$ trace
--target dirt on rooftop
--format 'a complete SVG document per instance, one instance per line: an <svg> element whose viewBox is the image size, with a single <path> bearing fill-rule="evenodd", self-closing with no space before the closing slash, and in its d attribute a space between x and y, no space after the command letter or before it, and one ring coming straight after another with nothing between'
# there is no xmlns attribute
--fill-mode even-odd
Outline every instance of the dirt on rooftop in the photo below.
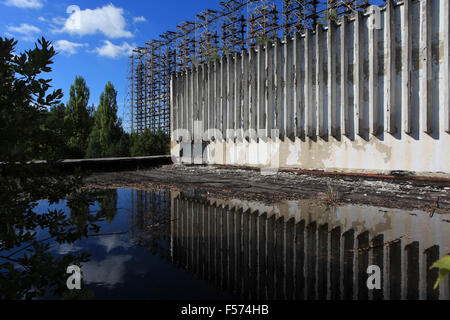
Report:
<svg viewBox="0 0 450 320"><path fill-rule="evenodd" d="M238 199L253 200L272 203L284 200L315 199L319 201L330 202L334 205L349 203L375 206L387 208L395 208L412 210L417 209L433 214L450 214L450 183L397 179L392 180L376 178L352 176L332 176L285 172L280 172L274 175L262 175L260 171L210 166L196 166L168 165L151 169L132 171L93 173L85 180L89 189L124 188L145 190L154 189L169 189L177 191L198 190L204 191L211 195L225 199Z"/></svg>

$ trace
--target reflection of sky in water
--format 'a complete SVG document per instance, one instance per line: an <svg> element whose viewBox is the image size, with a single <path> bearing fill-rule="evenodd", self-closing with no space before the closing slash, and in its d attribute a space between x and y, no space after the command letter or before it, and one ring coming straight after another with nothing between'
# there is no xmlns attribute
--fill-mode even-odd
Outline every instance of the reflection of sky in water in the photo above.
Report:
<svg viewBox="0 0 450 320"><path fill-rule="evenodd" d="M53 244L51 249L54 254L61 255L86 251L91 254L90 261L84 264L82 268L84 289L94 291L96 299L215 299L230 298L217 289L213 288L205 281L197 280L190 272L179 269L168 260L150 252L148 248L136 246L135 241L130 238L131 190L118 190L117 213L114 219L111 223L104 221L97 224L101 227L100 234L107 234L80 240L73 244ZM65 200L51 206L50 210L59 209L69 212ZM48 204L42 200L35 211L40 212L48 211ZM90 207L91 211L99 210L98 204ZM45 238L47 234L40 234L39 238Z"/></svg>
<svg viewBox="0 0 450 320"><path fill-rule="evenodd" d="M435 279L427 264L436 260L448 251L450 225L440 215L430 218L426 212L348 205L327 209L297 201L271 205L235 199L227 203L194 201L196 194L181 195L171 199L169 193L162 194L157 191L118 190L117 201L102 202L117 204L117 210L109 211L107 221L99 222L100 234L70 244L52 245L52 253L60 255L85 251L91 253L91 260L82 266L84 289L93 291L96 299L213 299L238 298L224 293L230 284L244 297L256 296L281 299L295 293L295 299L326 299L328 290L333 291L333 297L367 299L366 271L369 261L380 266L386 276L383 298L389 292L393 298L412 293L417 296L418 292L425 298L436 293L429 284L434 285ZM159 230L163 238L154 233L154 226L170 219L172 228L163 223ZM380 242L369 251L355 252L355 248L367 248L376 239ZM449 281L442 286L441 298L448 297ZM64 201L51 207L67 211ZM94 212L101 208L97 203L89 209ZM38 210L46 210L45 203L41 203ZM229 206L240 210L227 210ZM418 284L427 281L428 286ZM169 210L170 200L174 206ZM109 200L116 198L110 194Z"/></svg>

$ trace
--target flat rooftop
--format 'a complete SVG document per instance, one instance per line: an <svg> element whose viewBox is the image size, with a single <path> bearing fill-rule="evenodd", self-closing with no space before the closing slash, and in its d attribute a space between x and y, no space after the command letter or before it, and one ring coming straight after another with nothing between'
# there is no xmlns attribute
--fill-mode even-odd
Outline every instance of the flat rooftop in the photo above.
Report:
<svg viewBox="0 0 450 320"><path fill-rule="evenodd" d="M271 203L287 200L311 199L320 202L330 202L331 196L333 205L346 204L359 204L390 208L409 209L413 210L417 209L432 214L450 214L450 183L446 181L427 181L403 179L388 179L376 177L348 176L304 173L296 172L279 172L274 175L264 175L258 170L204 166L164 165L159 167L132 171L100 172L91 174L85 181L90 189L121 188L127 188L143 190L150 189L168 189L180 191L195 190L200 190L224 199L232 199L236 198L261 201Z"/></svg>

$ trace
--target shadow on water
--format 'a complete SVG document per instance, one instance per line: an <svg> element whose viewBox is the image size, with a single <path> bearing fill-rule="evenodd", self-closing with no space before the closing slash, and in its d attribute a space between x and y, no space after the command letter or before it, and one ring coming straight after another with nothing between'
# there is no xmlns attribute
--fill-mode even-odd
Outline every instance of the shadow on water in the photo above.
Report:
<svg viewBox="0 0 450 320"><path fill-rule="evenodd" d="M212 299L341 300L449 299L450 280L443 282L438 290L432 290L438 273L429 269L432 263L450 252L450 225L439 214L431 218L424 212L351 205L328 207L307 200L286 201L271 205L254 201L214 199L204 192L143 191L122 189L103 191L97 194L94 205L63 201L55 206L69 211L80 228L85 228L85 216L94 211L100 219L98 232L70 244L51 243L50 251L55 257L85 251L90 252L91 258L82 264L84 299ZM369 290L367 286L367 268L372 265L379 266L381 271L381 290ZM47 202L40 202L38 209L48 210ZM74 298L72 293L65 298Z"/></svg>

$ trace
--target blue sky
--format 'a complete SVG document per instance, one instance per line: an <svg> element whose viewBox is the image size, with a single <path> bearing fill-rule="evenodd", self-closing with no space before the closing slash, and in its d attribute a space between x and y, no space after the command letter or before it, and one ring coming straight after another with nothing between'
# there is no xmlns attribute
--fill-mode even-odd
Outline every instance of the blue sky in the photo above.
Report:
<svg viewBox="0 0 450 320"><path fill-rule="evenodd" d="M219 9L219 0L191 0L187 1L163 0L147 0L80 1L72 0L0 0L0 36L19 39L18 51L34 47L35 40L42 36L53 42L59 53L54 62L52 75L54 87L62 89L65 95L63 101L67 103L70 87L76 75L84 76L91 91L90 104L98 104L100 95L106 83L111 80L118 92L119 116L127 118L124 104L127 84L126 80L128 56L133 47L142 45L150 39L154 39L167 30L174 30L179 23L186 20L194 21L196 14L208 8ZM371 3L381 2L381 0L376 0Z"/></svg>
<svg viewBox="0 0 450 320"><path fill-rule="evenodd" d="M100 95L108 81L112 82L118 92L119 116L123 117L125 111L123 106L126 91L127 55L134 46L140 46L149 40L155 38L168 29L174 30L177 24L185 20L192 20L195 14L207 8L218 8L218 2L203 0L175 1L144 0L85 1L26 0L0 0L0 37L13 37L19 41L17 52L34 47L34 43L41 35L53 42L59 53L54 61L52 76L54 87L63 89L64 95L63 101L67 103L70 87L76 75L84 76L91 91L90 104L98 104ZM76 23L77 14L81 15L82 26L78 29ZM79 7L69 7L74 5Z"/></svg>

